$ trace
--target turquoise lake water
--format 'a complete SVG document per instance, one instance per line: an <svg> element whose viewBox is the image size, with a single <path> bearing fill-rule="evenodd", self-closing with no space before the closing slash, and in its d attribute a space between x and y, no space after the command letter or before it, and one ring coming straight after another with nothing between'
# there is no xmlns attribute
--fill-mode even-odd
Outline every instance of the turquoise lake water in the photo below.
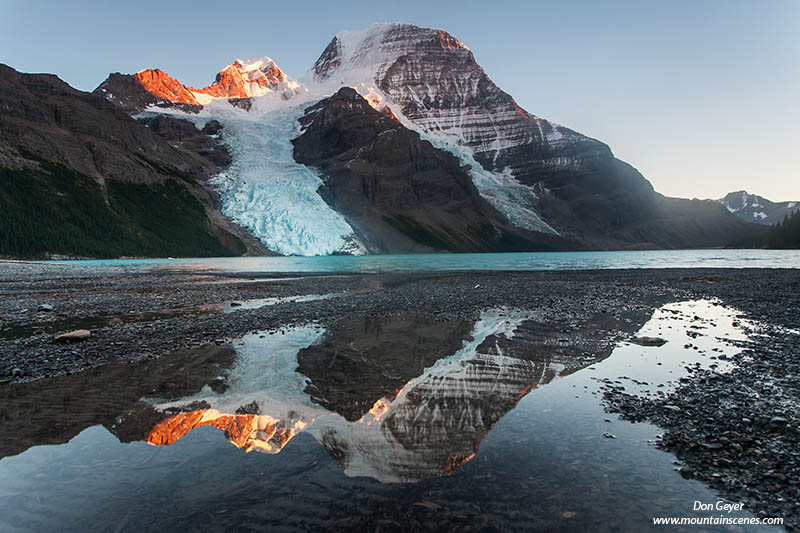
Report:
<svg viewBox="0 0 800 533"><path fill-rule="evenodd" d="M274 257L194 258L136 259L57 261L51 263L85 266L114 267L136 270L188 270L218 272L378 272L473 270L572 270L646 268L800 268L800 250L657 250L651 251L547 252L527 253L384 255L360 256Z"/></svg>

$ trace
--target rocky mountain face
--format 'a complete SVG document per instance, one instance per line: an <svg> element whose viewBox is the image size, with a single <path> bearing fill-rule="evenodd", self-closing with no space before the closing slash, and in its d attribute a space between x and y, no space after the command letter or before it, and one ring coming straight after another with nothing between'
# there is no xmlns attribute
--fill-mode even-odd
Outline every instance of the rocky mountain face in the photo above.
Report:
<svg viewBox="0 0 800 533"><path fill-rule="evenodd" d="M93 92L105 97L125 110L130 112L141 111L149 106L172 107L178 106L185 111L190 112L195 111L201 107L194 92L170 76L159 69L147 69L131 75L117 73L113 73Z"/></svg>
<svg viewBox="0 0 800 533"><path fill-rule="evenodd" d="M317 169L324 182L319 193L336 211L344 215L368 249L378 251L405 252L417 249L444 250L457 252L535 250L562 243L554 236L531 232L513 226L482 197L458 159L450 153L437 148L391 116L376 110L354 90L348 87L307 109L300 121L304 133L294 140L294 160Z"/></svg>
<svg viewBox="0 0 800 533"><path fill-rule="evenodd" d="M728 211L743 220L769 226L776 224L800 209L800 201L773 202L755 194L751 194L746 191L729 192L724 198L718 200Z"/></svg>
<svg viewBox="0 0 800 533"><path fill-rule="evenodd" d="M675 247L714 244L720 237L730 239L746 229L709 204L706 209L665 200L636 169L616 158L605 144L531 114L519 107L512 97L497 87L476 62L471 51L447 32L404 24L377 24L365 30L337 34L309 72L311 79L330 88L342 85L356 87L377 109L388 107L403 121L422 132L426 137L461 149L487 172L508 177L501 186L523 185L529 188L529 195L514 200L534 211L562 236L580 239L588 247ZM691 243L683 238L685 228L671 229L670 225L681 220L671 214L672 207L679 207L682 215L703 211L704 222L712 219L716 230L710 235L695 234ZM658 212L659 220L653 221L653 212Z"/></svg>
<svg viewBox="0 0 800 533"><path fill-rule="evenodd" d="M220 214L217 194L205 185L207 178L225 164L227 155L212 139L190 124L178 119L170 120L191 142L175 142L137 121L103 98L74 89L54 75L24 74L0 64L0 172L3 178L0 194L0 208L4 213L0 228L0 255L39 256L48 253L91 256L150 255L228 255L244 253L245 245L237 235L242 232ZM170 118L160 122L162 130Z"/></svg>

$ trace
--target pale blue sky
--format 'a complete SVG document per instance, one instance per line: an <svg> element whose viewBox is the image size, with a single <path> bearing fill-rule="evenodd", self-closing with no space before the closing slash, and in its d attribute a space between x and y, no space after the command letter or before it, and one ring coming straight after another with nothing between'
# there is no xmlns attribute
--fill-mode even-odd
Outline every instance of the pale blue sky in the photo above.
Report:
<svg viewBox="0 0 800 533"><path fill-rule="evenodd" d="M686 197L718 197L731 190L746 189L774 200L800 200L800 0L716 0L507 2L391 1L320 2L283 0L278 2L196 1L81 2L0 0L0 61L25 72L53 72L77 88L91 90L112 71L129 72L159 66L187 85L201 86L210 83L218 70L233 60L270 55L290 76L299 77L310 67L338 29L359 29L377 21L400 21L445 29L469 46L490 77L527 110L608 143L617 156L636 166L661 193Z"/></svg>

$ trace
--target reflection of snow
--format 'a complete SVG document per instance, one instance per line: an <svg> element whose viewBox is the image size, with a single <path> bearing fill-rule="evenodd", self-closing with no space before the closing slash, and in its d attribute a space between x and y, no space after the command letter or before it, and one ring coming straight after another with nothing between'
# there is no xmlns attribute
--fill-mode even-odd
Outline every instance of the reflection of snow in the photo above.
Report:
<svg viewBox="0 0 800 533"><path fill-rule="evenodd" d="M242 449L276 453L298 432L307 431L342 458L341 466L348 476L367 476L386 482L411 481L442 474L470 459L484 435L488 423L490 427L501 413L496 406L513 404L533 386L544 383L564 369L563 365L538 363L500 355L478 353L478 347L491 335L509 338L528 314L503 309L485 312L475 324L472 333L457 352L436 362L393 394L377 400L371 409L359 420L351 422L313 402L305 392L306 378L296 372L298 352L321 339L323 330L312 327L289 328L281 334L250 334L237 344L237 361L225 379L228 389L217 395L208 388L191 397L154 406L159 409L178 408L197 401L208 403L209 410L177 415L161 423L159 429L172 425L181 428L177 438L186 433L185 420L224 429L230 441ZM166 444L174 441L159 434L152 442ZM411 435L416 439L413 448L400 440ZM248 414L240 412L243 406L252 406ZM453 405L454 409L442 410L441 405ZM443 456L451 460L443 465Z"/></svg>

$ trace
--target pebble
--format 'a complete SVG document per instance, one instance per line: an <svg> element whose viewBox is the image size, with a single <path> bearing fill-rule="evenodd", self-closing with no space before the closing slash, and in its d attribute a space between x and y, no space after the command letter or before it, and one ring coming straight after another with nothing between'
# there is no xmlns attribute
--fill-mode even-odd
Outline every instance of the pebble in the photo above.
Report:
<svg viewBox="0 0 800 533"><path fill-rule="evenodd" d="M88 339L91 335L90 330L80 329L60 334L55 336L54 339L57 342L69 342L82 341Z"/></svg>

